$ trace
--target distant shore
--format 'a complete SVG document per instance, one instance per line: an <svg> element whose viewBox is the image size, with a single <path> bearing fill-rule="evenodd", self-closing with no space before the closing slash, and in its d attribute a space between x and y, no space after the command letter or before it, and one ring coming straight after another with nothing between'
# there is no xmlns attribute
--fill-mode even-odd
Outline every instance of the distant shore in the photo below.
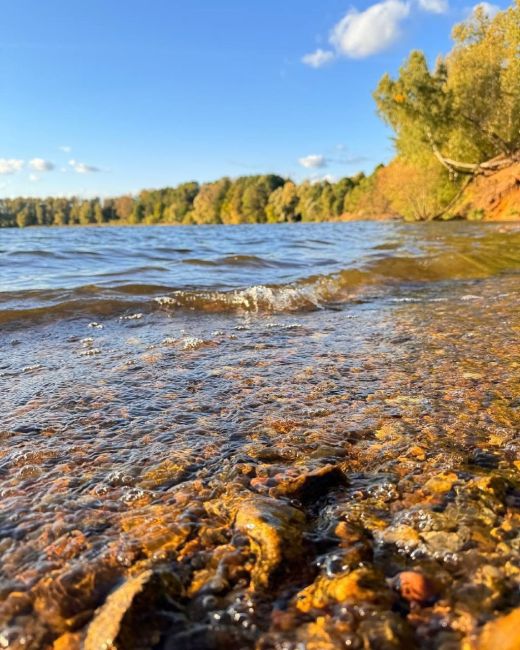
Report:
<svg viewBox="0 0 520 650"><path fill-rule="evenodd" d="M328 182L295 184L291 181L273 175L242 177L233 181L228 178L200 186L196 183L183 184L177 187L143 191L137 197L127 196L106 199L54 198L28 198L0 199L0 227L62 226L205 225L230 225L267 223L377 221L395 220L412 221L447 221L458 219L473 221L520 221L520 166L519 162L491 174L477 176L465 185L448 210L430 218L416 219L401 216L390 209L380 189L382 175L386 173L386 168L380 165L370 177L360 174L332 183Z"/></svg>

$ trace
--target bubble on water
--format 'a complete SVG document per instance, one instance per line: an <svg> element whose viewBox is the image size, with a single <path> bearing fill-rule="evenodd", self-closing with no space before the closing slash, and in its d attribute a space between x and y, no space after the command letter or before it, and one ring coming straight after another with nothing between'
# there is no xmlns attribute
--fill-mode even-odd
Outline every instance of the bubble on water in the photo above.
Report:
<svg viewBox="0 0 520 650"><path fill-rule="evenodd" d="M142 488L133 487L125 491L121 497L121 500L126 503L131 503L135 501L138 501L144 498L150 494L150 492L142 489Z"/></svg>
<svg viewBox="0 0 520 650"><path fill-rule="evenodd" d="M123 316L120 317L120 320L130 320L128 321L135 320L139 320L143 318L143 313L136 313L134 314Z"/></svg>
<svg viewBox="0 0 520 650"><path fill-rule="evenodd" d="M109 485L116 486L130 485L134 482L134 478L130 475L123 472L119 470L116 470L111 472L106 476L105 480Z"/></svg>
<svg viewBox="0 0 520 650"><path fill-rule="evenodd" d="M106 484L104 483L99 483L92 489L92 493L99 496L105 495L110 491L110 487Z"/></svg>
<svg viewBox="0 0 520 650"><path fill-rule="evenodd" d="M188 350L194 350L200 348L207 343L202 339L197 337L188 337L183 338L182 345L183 349Z"/></svg>
<svg viewBox="0 0 520 650"><path fill-rule="evenodd" d="M99 348L90 348L80 352L80 356L93 356L101 354L101 349Z"/></svg>
<svg viewBox="0 0 520 650"><path fill-rule="evenodd" d="M96 322L92 322L88 324L88 327L94 329L103 329L104 327L104 325Z"/></svg>
<svg viewBox="0 0 520 650"><path fill-rule="evenodd" d="M42 369L44 367L40 364L35 364L27 366L26 366L22 368L22 372L30 372Z"/></svg>
<svg viewBox="0 0 520 650"><path fill-rule="evenodd" d="M177 343L177 339L173 337L167 337L163 339L162 344L165 345L174 345Z"/></svg>

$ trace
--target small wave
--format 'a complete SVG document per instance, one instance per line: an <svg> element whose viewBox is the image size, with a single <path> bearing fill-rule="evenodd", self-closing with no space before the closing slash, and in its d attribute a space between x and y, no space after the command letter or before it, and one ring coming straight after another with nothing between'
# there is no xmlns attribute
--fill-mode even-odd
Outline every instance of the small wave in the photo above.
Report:
<svg viewBox="0 0 520 650"><path fill-rule="evenodd" d="M294 312L336 307L346 302L364 300L385 294L393 289L427 283L480 279L504 273L519 273L520 260L516 249L503 250L500 257L487 249L473 251L431 251L426 254L376 257L366 256L357 264L336 273L314 275L291 282L276 284L258 284L237 288L179 287L138 283L119 284L109 287L91 284L69 289L50 289L0 293L0 324L19 320L24 324L37 320L91 316L92 320L102 317L125 316L145 313L159 309L171 311L184 310L219 313L234 312ZM260 258L236 255L232 258L247 264Z"/></svg>
<svg viewBox="0 0 520 650"><path fill-rule="evenodd" d="M233 311L271 311L278 312L311 309L318 309L322 307L323 298L316 286L286 286L272 287L260 285L244 289L223 292L213 291L176 291L167 296L156 297L155 301L162 307L177 309L188 309L198 311L220 312Z"/></svg>
<svg viewBox="0 0 520 650"><path fill-rule="evenodd" d="M207 267L225 267L252 268L296 268L303 265L292 261L269 260L255 255L228 255L214 259L188 258L181 260L182 264Z"/></svg>

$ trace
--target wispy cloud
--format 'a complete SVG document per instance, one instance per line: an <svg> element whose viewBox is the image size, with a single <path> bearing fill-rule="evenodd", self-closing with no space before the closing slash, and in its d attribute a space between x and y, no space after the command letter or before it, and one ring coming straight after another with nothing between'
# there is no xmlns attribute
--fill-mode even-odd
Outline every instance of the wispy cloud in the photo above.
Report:
<svg viewBox="0 0 520 650"><path fill-rule="evenodd" d="M330 174L326 174L321 176L316 176L311 179L311 184L315 184L323 182L334 183L336 183L338 179L335 175Z"/></svg>
<svg viewBox="0 0 520 650"><path fill-rule="evenodd" d="M95 166L86 164L86 163L75 161L77 160L69 160L69 164L73 169L76 173L85 174L92 173L96 173L101 171L101 169Z"/></svg>
<svg viewBox="0 0 520 650"><path fill-rule="evenodd" d="M29 167L34 170L40 172L44 172L54 170L55 166L52 162L41 158L34 158L29 161Z"/></svg>
<svg viewBox="0 0 520 650"><path fill-rule="evenodd" d="M325 168L328 162L325 156L316 154L312 154L305 157L300 158L298 162L302 166L308 169Z"/></svg>
<svg viewBox="0 0 520 650"><path fill-rule="evenodd" d="M333 165L348 166L358 165L368 161L369 159L363 156L358 156L348 155L346 151L344 155L323 155L314 154L298 159L299 164L307 169L323 169ZM345 151L345 147L344 145L335 147L339 151Z"/></svg>
<svg viewBox="0 0 520 650"><path fill-rule="evenodd" d="M419 0L419 4L420 8L431 13L442 14L447 12L449 8L448 0Z"/></svg>
<svg viewBox="0 0 520 650"><path fill-rule="evenodd" d="M30 174L29 176L29 180L32 182L36 182L40 180L40 177L36 174Z"/></svg>
<svg viewBox="0 0 520 650"><path fill-rule="evenodd" d="M330 50L317 49L315 52L307 54L302 57L302 62L307 65L314 68L319 68L331 62L335 57L335 53Z"/></svg>
<svg viewBox="0 0 520 650"><path fill-rule="evenodd" d="M3 175L13 174L19 171L23 168L24 164L24 160L14 159L10 159L0 158L0 174Z"/></svg>
<svg viewBox="0 0 520 650"><path fill-rule="evenodd" d="M66 153L70 153L72 151L72 147L68 145L63 145L59 147L60 150Z"/></svg>

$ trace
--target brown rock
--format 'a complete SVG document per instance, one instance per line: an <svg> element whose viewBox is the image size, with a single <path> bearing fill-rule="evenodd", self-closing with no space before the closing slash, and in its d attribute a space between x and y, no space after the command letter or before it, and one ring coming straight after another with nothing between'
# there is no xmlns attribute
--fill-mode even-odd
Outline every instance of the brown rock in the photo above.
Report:
<svg viewBox="0 0 520 650"><path fill-rule="evenodd" d="M238 507L235 522L235 527L249 538L252 549L256 557L256 563L252 575L252 587L268 587L272 574L277 570L283 559L293 560L301 554L302 533L306 518L302 512L286 504L265 496L256 496L243 501Z"/></svg>
<svg viewBox="0 0 520 650"><path fill-rule="evenodd" d="M315 582L297 594L296 599L296 608L302 612L307 613L313 609L322 609L333 603L353 603L368 602L373 603L383 601L389 602L391 595L385 587L383 581L369 569L361 568L354 571L331 578L324 576L319 576Z"/></svg>
<svg viewBox="0 0 520 650"><path fill-rule="evenodd" d="M295 478L291 477L281 481L279 485L272 489L270 492L273 496L283 496L297 499L303 502L315 501L332 489L347 484L347 480L345 475L339 467L334 465L328 465L323 467L301 475Z"/></svg>
<svg viewBox="0 0 520 650"><path fill-rule="evenodd" d="M123 618L131 606L136 595L141 592L144 586L150 579L153 572L149 570L129 579L112 593L108 597L103 605L98 611L88 628L84 646L84 650L96 650L113 647L120 630L121 623Z"/></svg>

